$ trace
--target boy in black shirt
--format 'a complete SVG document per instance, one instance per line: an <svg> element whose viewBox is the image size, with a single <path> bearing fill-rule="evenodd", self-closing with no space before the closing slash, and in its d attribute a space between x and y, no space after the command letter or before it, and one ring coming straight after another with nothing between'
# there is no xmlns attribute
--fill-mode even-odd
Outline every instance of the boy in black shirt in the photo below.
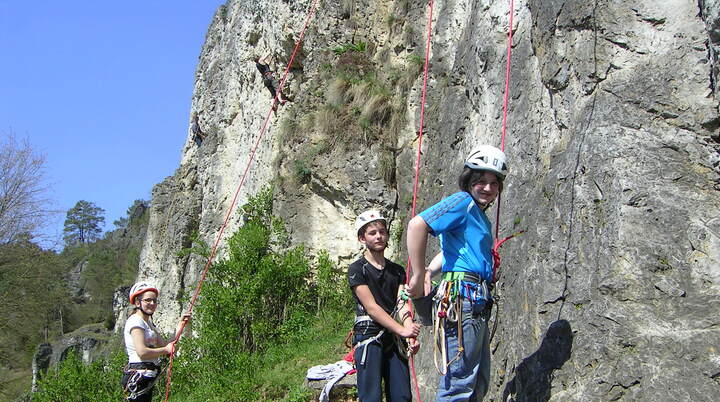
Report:
<svg viewBox="0 0 720 402"><path fill-rule="evenodd" d="M412 353L416 352L419 346L416 339L419 333L419 325L413 322L406 305L400 298L406 274L403 267L384 258L384 252L387 246L389 235L386 221L378 211L367 211L356 217L356 228L359 241L365 245L363 257L351 264L348 270L348 282L357 303L353 344L355 348L355 360L357 371L358 395L360 402L378 402L382 401L380 380L384 380L386 401L391 402L411 401L410 381L407 361L400 351L396 337L408 338Z"/></svg>

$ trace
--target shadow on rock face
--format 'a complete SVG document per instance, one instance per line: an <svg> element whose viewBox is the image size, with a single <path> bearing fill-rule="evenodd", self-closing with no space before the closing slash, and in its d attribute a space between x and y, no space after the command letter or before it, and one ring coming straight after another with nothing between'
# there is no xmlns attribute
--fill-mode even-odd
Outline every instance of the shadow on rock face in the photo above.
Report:
<svg viewBox="0 0 720 402"><path fill-rule="evenodd" d="M524 360L514 371L515 376L509 381L504 390L502 401L507 402L544 402L550 400L551 376L554 370L560 369L571 356L573 337L570 323L565 320L557 320L550 325L538 350Z"/></svg>

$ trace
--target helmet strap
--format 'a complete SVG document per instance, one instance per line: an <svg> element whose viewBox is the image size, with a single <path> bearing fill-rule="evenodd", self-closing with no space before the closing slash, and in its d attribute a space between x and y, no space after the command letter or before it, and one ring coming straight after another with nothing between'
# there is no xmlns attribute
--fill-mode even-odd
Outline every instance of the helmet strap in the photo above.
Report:
<svg viewBox="0 0 720 402"><path fill-rule="evenodd" d="M154 312L149 313L142 308L142 303L141 301L140 306L135 305L134 308L135 310L139 310L140 311L146 316L149 318L151 318L154 313Z"/></svg>

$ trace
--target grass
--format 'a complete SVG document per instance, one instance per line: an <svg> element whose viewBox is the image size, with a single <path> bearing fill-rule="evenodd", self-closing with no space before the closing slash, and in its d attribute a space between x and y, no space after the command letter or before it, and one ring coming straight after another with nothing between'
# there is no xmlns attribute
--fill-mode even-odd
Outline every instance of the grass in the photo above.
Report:
<svg viewBox="0 0 720 402"><path fill-rule="evenodd" d="M352 51L361 53L366 51L367 47L367 42L361 41L356 42L358 43L347 43L336 47L332 49L335 54L339 56L344 54L349 51Z"/></svg>
<svg viewBox="0 0 720 402"><path fill-rule="evenodd" d="M258 369L258 381L263 384L261 394L268 400L276 400L293 395L307 395L309 400L314 400L313 395L309 392L304 392L304 379L308 368L315 365L333 363L341 359L348 352L343 343L344 337L352 326L352 314L348 312L327 311L320 314L312 326L308 327L301 336L290 340L285 344L270 348L264 355L263 366Z"/></svg>
<svg viewBox="0 0 720 402"><path fill-rule="evenodd" d="M294 170L293 172L296 179L301 183L308 183L311 178L312 172L308 164L307 160L303 159L296 159L293 164Z"/></svg>
<svg viewBox="0 0 720 402"><path fill-rule="evenodd" d="M335 63L326 62L319 64L324 86L317 86L313 92L324 96L324 103L317 106L317 98L307 100L305 106L296 106L304 109L304 113L298 113L289 121L282 123L282 133L294 132L296 134L283 136L280 164L288 179L305 179L309 176L302 167L315 165L319 155L334 151L344 152L358 146L379 146L379 174L387 184L395 184L395 156L402 131L407 128L407 95L421 73L425 60L420 54L411 54L394 67L389 61L381 62L372 58L372 45L362 41L357 41L325 50L323 54ZM397 23L405 14L402 9L388 16L389 23ZM341 7L351 4L341 3Z"/></svg>

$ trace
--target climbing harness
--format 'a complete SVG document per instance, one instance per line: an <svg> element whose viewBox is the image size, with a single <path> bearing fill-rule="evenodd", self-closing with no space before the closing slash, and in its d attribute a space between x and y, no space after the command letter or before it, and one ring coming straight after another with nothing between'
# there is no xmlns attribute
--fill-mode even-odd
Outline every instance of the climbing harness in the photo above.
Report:
<svg viewBox="0 0 720 402"><path fill-rule="evenodd" d="M266 133L270 118L278 101L278 95L284 87L290 69L298 52L310 22L316 12L319 0L313 0L308 10L306 19L285 70L276 95L273 100L271 107L267 114L257 139L249 155L248 160L229 207L222 225L219 231L190 302L187 314L191 314L195 303L196 302L208 271L213 262L217 252L218 247L236 204L241 190L244 184L253 161L259 147L261 141ZM173 347L172 353L169 356L169 361L167 373L165 396L165 402L169 400L171 388L172 369L174 360L175 351ZM179 340L188 321L183 321L179 329L176 334L174 341Z"/></svg>
<svg viewBox="0 0 720 402"><path fill-rule="evenodd" d="M474 306L480 304L484 305L486 310L492 306L491 287L476 274L467 272L447 272L443 274L443 279L437 287L433 302L433 332L434 346L433 360L438 374L445 375L450 364L460 358L464 352L462 322L462 306L463 300L467 300ZM452 359L448 359L445 329L448 323L457 324L458 344L458 351Z"/></svg>
<svg viewBox="0 0 720 402"><path fill-rule="evenodd" d="M149 392L151 392L156 380L160 367L152 363L142 362L140 363L130 363L124 367L124 375L127 379L124 385L124 389L125 397L130 400L135 399Z"/></svg>
<svg viewBox="0 0 720 402"><path fill-rule="evenodd" d="M371 343L376 341L380 342L379 340L385 333L385 329L381 329L376 335L357 343L354 347L356 351L362 348L362 355L360 361L360 365L365 365L366 358L367 352L367 345ZM372 317L365 315L367 316L358 316L355 320L355 324L368 321L373 322Z"/></svg>

